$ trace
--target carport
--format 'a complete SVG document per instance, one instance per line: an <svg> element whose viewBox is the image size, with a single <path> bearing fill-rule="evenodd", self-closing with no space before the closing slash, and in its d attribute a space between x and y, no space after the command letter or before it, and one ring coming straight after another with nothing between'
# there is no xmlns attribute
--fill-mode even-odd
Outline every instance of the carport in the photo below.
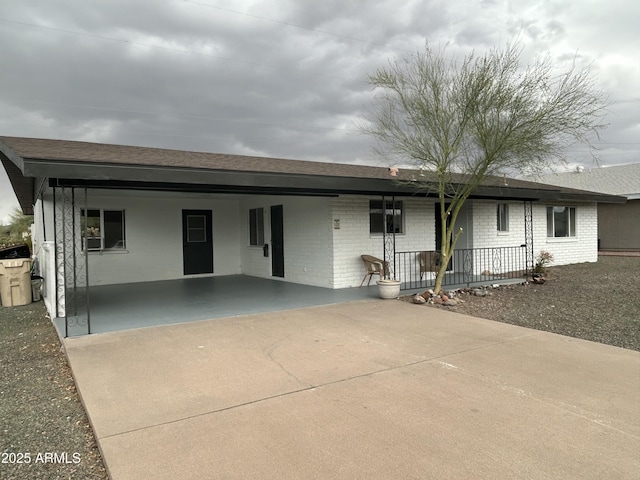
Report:
<svg viewBox="0 0 640 480"><path fill-rule="evenodd" d="M343 289L331 289L243 275L232 275L112 285L92 286L89 294L90 316L79 316L64 318L56 318L54 322L61 338L81 335L181 323L202 320L330 304L377 297L377 286Z"/></svg>

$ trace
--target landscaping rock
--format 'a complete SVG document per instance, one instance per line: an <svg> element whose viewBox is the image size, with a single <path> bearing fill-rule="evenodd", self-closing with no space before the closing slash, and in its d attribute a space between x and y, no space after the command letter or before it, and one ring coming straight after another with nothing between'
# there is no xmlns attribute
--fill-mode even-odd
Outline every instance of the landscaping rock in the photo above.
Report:
<svg viewBox="0 0 640 480"><path fill-rule="evenodd" d="M418 294L414 296L413 301L416 304L426 304L426 299L422 296Z"/></svg>
<svg viewBox="0 0 640 480"><path fill-rule="evenodd" d="M454 306L458 305L458 301L451 299L448 300L443 302L443 306Z"/></svg>
<svg viewBox="0 0 640 480"><path fill-rule="evenodd" d="M473 289L472 292L475 296L479 296L482 297L487 296L487 291L484 289L476 288L478 289Z"/></svg>

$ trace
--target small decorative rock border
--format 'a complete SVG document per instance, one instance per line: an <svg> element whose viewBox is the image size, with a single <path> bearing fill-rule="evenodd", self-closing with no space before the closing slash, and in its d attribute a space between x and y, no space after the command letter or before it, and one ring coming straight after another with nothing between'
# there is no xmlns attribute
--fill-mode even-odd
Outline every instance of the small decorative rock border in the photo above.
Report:
<svg viewBox="0 0 640 480"><path fill-rule="evenodd" d="M410 301L415 304L422 305L439 305L447 307L454 307L465 302L463 296L468 295L483 297L492 295L491 289L500 289L502 285L494 284L494 285L472 288L466 288L444 291L437 295L432 289L426 290L420 293L406 296L405 300ZM527 281L522 283L525 285L531 282ZM533 280L532 283L540 283Z"/></svg>

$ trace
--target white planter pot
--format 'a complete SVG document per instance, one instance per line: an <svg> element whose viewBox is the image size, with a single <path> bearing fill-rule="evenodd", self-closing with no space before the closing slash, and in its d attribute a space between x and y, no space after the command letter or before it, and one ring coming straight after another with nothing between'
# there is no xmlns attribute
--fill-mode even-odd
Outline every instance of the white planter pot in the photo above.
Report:
<svg viewBox="0 0 640 480"><path fill-rule="evenodd" d="M394 299L399 297L400 292L400 288L401 282L396 280L378 280L377 283L379 290L379 294L380 298L385 299Z"/></svg>

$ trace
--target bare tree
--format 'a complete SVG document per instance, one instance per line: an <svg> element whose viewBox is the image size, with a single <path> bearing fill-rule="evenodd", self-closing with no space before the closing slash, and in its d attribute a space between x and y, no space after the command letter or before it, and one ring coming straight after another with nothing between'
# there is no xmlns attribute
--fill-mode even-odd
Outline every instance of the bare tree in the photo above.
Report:
<svg viewBox="0 0 640 480"><path fill-rule="evenodd" d="M436 278L435 291L440 292L447 266L462 229L455 231L455 222L461 208L473 191L491 176L507 172L536 173L563 159L566 147L577 142L589 144L589 137L605 126L602 122L606 107L606 99L595 87L588 68L578 69L575 65L566 72L556 75L549 56L537 59L529 66L521 68L522 47L516 43L503 49L493 49L483 55L469 54L460 61L447 54L447 49L433 50L427 45L424 50L397 61L369 76L369 81L377 93L370 121L362 130L379 140L375 151L389 163L408 164L425 174L414 179L415 187L438 195L442 233L440 266Z"/></svg>

